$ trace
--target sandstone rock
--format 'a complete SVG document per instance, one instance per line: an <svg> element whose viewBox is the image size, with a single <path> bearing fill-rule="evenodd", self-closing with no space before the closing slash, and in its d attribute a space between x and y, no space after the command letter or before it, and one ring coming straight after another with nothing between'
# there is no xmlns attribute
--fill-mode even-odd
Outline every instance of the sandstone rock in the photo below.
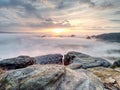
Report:
<svg viewBox="0 0 120 90"><path fill-rule="evenodd" d="M110 68L96 67L97 68L93 68L87 69L91 72L92 72L100 78L101 78L101 79L106 87L107 88L110 90L120 90L120 71L115 70Z"/></svg>
<svg viewBox="0 0 120 90"><path fill-rule="evenodd" d="M4 69L10 70L11 69L17 69L26 67L30 65L33 65L35 63L35 59L31 57L27 56L19 56L15 58L13 58L5 59L1 61L0 62L0 67Z"/></svg>
<svg viewBox="0 0 120 90"><path fill-rule="evenodd" d="M46 55L40 56L35 57L36 61L36 64L61 64L62 62L62 58L64 57L60 54L50 54Z"/></svg>
<svg viewBox="0 0 120 90"><path fill-rule="evenodd" d="M81 69L77 70L72 70L68 68L66 68L65 78L64 76L63 80L64 81L62 81L58 90L104 90L105 89L102 83L101 82L96 76L89 72L85 70L79 70Z"/></svg>
<svg viewBox="0 0 120 90"><path fill-rule="evenodd" d="M99 66L106 67L111 67L111 63L104 59L100 58L92 57L88 55L82 53L76 52L68 52L64 57L64 61L65 65L68 65L72 63L79 63L83 66L80 67L84 69L88 68L99 67Z"/></svg>
<svg viewBox="0 0 120 90"><path fill-rule="evenodd" d="M118 67L113 69L115 69L115 70L120 72L120 68Z"/></svg>
<svg viewBox="0 0 120 90"><path fill-rule="evenodd" d="M85 70L75 70L75 71L65 67L61 65L53 65L47 64L49 65L36 65L30 66L26 68L14 70L12 71L8 71L0 81L1 84L0 89L1 90L104 90L103 84L101 82L96 76L89 72Z"/></svg>
<svg viewBox="0 0 120 90"><path fill-rule="evenodd" d="M83 66L79 63L73 63L67 66L67 67L73 70L79 69Z"/></svg>

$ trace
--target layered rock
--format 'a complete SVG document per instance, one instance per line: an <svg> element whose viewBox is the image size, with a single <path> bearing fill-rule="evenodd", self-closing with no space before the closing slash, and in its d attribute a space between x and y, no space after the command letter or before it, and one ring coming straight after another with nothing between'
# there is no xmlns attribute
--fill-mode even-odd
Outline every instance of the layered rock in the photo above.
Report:
<svg viewBox="0 0 120 90"><path fill-rule="evenodd" d="M36 61L36 64L61 64L62 62L63 55L59 54L49 54L47 55L39 56L35 57Z"/></svg>
<svg viewBox="0 0 120 90"><path fill-rule="evenodd" d="M0 86L0 90L104 90L103 84L101 82L96 76L89 72L85 70L77 70L75 71L65 67L61 65L34 65L23 69L19 69L11 71L6 72L0 80L1 85Z"/></svg>
<svg viewBox="0 0 120 90"><path fill-rule="evenodd" d="M88 68L99 67L99 66L106 67L111 67L111 63L104 59L95 57L92 57L88 55L82 53L76 52L68 52L64 57L64 64L67 65L77 63L77 65L81 66L79 67L84 69Z"/></svg>
<svg viewBox="0 0 120 90"><path fill-rule="evenodd" d="M88 70L93 73L100 78L102 82L103 82L105 87L110 90L120 90L120 71L113 69L109 68L97 67L95 68L89 68Z"/></svg>
<svg viewBox="0 0 120 90"><path fill-rule="evenodd" d="M13 58L5 59L1 61L0 62L0 67L4 69L10 70L11 69L15 69L24 68L30 65L36 64L35 63L35 59L33 57L25 56L20 56Z"/></svg>

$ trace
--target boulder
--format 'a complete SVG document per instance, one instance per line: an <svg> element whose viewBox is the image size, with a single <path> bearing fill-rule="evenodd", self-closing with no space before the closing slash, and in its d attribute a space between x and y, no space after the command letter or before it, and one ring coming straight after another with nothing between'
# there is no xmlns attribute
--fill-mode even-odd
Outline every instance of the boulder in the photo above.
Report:
<svg viewBox="0 0 120 90"><path fill-rule="evenodd" d="M20 56L13 58L5 59L1 61L0 62L0 67L4 69L10 70L11 69L17 69L26 67L30 65L33 65L35 63L35 59L31 57L27 56Z"/></svg>
<svg viewBox="0 0 120 90"><path fill-rule="evenodd" d="M111 67L111 63L104 59L95 57L92 57L88 55L82 53L76 52L68 52L64 57L64 64L67 65L74 63L77 63L81 64L81 68L85 69L87 68L100 67L98 66L107 67Z"/></svg>
<svg viewBox="0 0 120 90"><path fill-rule="evenodd" d="M13 58L5 59L1 61L0 62L0 67L4 69L10 70L11 69L15 69L24 68L31 65L36 64L62 64L62 60L63 56L60 54L49 54L47 55L39 56L32 58L34 57L24 56L20 56Z"/></svg>
<svg viewBox="0 0 120 90"><path fill-rule="evenodd" d="M91 39L91 37L89 36L87 36L86 39Z"/></svg>
<svg viewBox="0 0 120 90"><path fill-rule="evenodd" d="M99 77L104 84L107 89L112 90L120 90L120 71L110 68L98 67L94 68L89 68L88 70Z"/></svg>
<svg viewBox="0 0 120 90"><path fill-rule="evenodd" d="M62 58L64 57L60 54L50 54L46 55L40 56L35 57L36 61L36 64L61 64L62 62Z"/></svg>
<svg viewBox="0 0 120 90"><path fill-rule="evenodd" d="M0 90L104 90L103 84L101 82L96 76L89 72L85 70L75 70L75 71L65 67L61 65L53 65L47 64L49 65L34 65L21 69L14 70L6 72L6 73L0 80L1 85L0 86Z"/></svg>
<svg viewBox="0 0 120 90"><path fill-rule="evenodd" d="M118 67L120 67L120 60L118 60L114 62L112 66L113 68Z"/></svg>
<svg viewBox="0 0 120 90"><path fill-rule="evenodd" d="M97 77L93 74L85 70L80 69L78 70L72 70L68 68L66 68L65 75L65 77L63 77L63 81L61 83L59 87L60 88L56 90L104 90L105 89L103 85L103 83L101 83L101 82L98 77Z"/></svg>

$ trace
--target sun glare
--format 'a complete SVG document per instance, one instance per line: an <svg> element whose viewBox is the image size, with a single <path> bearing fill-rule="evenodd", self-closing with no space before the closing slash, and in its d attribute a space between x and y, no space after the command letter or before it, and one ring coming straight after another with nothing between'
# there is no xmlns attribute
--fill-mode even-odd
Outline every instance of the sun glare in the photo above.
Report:
<svg viewBox="0 0 120 90"><path fill-rule="evenodd" d="M64 31L64 29L55 29L52 31L58 34L65 32Z"/></svg>

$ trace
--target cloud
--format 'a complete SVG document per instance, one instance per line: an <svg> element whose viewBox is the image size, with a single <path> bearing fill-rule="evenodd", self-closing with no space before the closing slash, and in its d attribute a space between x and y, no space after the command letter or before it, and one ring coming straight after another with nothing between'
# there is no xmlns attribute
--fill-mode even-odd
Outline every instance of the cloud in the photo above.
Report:
<svg viewBox="0 0 120 90"><path fill-rule="evenodd" d="M25 10L29 11L33 11L39 9L35 6L38 5L40 6L38 7L43 7L45 6L50 8L50 7L52 8L63 9L72 7L78 4L76 3L79 3L79 5L85 5L85 4L91 7L96 7L107 8L116 7L120 7L120 1L118 0L1 0L0 3L0 7L5 7L9 8L21 6L24 7Z"/></svg>
<svg viewBox="0 0 120 90"><path fill-rule="evenodd" d="M85 4L89 6L94 6L94 3L90 0L42 0L40 1L44 1L42 2L48 6L53 6L53 8L60 9L67 9L71 7L73 7L77 5L85 5Z"/></svg>
<svg viewBox="0 0 120 90"><path fill-rule="evenodd" d="M120 0L0 0L0 30L7 29L9 30L9 28L13 29L15 28L16 30L22 27L25 28L33 28L31 29L38 28L38 29L45 28L50 28L61 27L66 28L71 27L69 28L86 29L87 27L87 26L92 29L94 26L98 27L107 26L118 27L119 23L120 13L119 8L120 10ZM93 28L97 30L99 28Z"/></svg>
<svg viewBox="0 0 120 90"><path fill-rule="evenodd" d="M75 5L77 4L75 3L80 3L78 4L82 6L85 5L92 8L102 9L106 9L120 7L120 1L119 0L45 0L47 3L48 7L50 5L54 6L54 8L61 9L72 7ZM44 1L43 2L45 3L44 0L42 0Z"/></svg>

